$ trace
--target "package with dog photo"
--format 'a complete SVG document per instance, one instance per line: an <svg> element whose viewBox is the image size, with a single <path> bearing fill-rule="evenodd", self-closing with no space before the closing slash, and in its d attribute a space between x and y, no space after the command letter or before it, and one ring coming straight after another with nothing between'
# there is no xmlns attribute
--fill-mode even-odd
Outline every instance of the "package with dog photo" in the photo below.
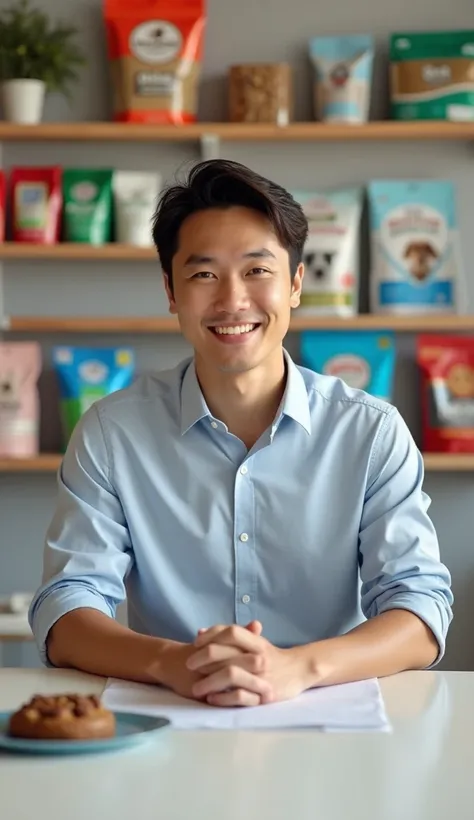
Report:
<svg viewBox="0 0 474 820"><path fill-rule="evenodd" d="M293 196L302 206L308 221L308 237L304 251L305 272L300 307L297 311L309 315L333 315L347 317L357 314L358 310L359 278L359 239L363 192L358 189L349 189L314 193L298 191L293 192Z"/></svg>
<svg viewBox="0 0 474 820"><path fill-rule="evenodd" d="M396 314L431 313L452 313L458 311L463 276L455 201L455 191L452 182L439 180L385 181L373 181L368 187L371 230L371 285L370 289L371 311Z"/></svg>

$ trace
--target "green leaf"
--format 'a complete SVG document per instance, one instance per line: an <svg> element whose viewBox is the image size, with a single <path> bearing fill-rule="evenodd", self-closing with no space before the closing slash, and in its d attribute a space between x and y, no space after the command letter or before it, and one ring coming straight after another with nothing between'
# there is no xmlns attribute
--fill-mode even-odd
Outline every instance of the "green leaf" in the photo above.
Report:
<svg viewBox="0 0 474 820"><path fill-rule="evenodd" d="M86 64L82 50L72 41L78 33L77 28L60 23L53 24L46 13L30 5L30 0L19 0L11 6L0 11L0 81L11 79L36 79L44 81L48 90L61 92L70 99L70 85L78 79L78 68Z"/></svg>

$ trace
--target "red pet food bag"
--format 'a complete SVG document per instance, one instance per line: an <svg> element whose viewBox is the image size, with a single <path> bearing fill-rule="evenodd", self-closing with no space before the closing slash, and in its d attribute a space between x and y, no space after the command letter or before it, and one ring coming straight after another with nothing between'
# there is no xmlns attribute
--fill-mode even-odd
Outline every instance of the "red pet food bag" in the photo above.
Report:
<svg viewBox="0 0 474 820"><path fill-rule="evenodd" d="M424 335L419 337L417 357L422 376L422 446L425 451L434 452L474 452L474 337L463 337L439 335Z"/></svg>
<svg viewBox="0 0 474 820"><path fill-rule="evenodd" d="M196 121L205 19L205 0L104 0L104 12L111 77L114 97L113 105L114 119L118 121L163 124L182 124Z"/></svg>
<svg viewBox="0 0 474 820"><path fill-rule="evenodd" d="M12 169L10 180L11 198L12 232L13 241L44 244L53 244L59 241L62 204L62 175L60 166L52 167L16 167Z"/></svg>
<svg viewBox="0 0 474 820"><path fill-rule="evenodd" d="M0 170L0 242L5 242L6 224L6 191L5 176L4 172Z"/></svg>

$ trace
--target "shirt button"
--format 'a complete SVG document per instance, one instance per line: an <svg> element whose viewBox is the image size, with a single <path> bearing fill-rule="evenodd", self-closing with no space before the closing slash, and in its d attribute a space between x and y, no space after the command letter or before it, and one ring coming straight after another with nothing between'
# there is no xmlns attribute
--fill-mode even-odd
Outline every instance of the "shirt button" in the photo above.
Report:
<svg viewBox="0 0 474 820"><path fill-rule="evenodd" d="M248 473L248 469L245 465L240 468L240 472L242 475L246 475Z"/></svg>
<svg viewBox="0 0 474 820"><path fill-rule="evenodd" d="M247 533L246 534L245 532L240 535L240 541L243 542L247 542L249 537Z"/></svg>
<svg viewBox="0 0 474 820"><path fill-rule="evenodd" d="M211 422L211 424L212 428L216 429L218 428L218 424L215 421Z"/></svg>
<svg viewBox="0 0 474 820"><path fill-rule="evenodd" d="M249 595L244 595L242 598L242 602L245 604L249 604L251 599Z"/></svg>

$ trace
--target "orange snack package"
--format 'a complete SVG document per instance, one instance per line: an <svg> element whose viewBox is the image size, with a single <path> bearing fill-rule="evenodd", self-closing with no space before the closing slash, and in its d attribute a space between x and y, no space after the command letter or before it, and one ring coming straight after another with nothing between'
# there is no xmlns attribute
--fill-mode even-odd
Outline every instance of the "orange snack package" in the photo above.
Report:
<svg viewBox="0 0 474 820"><path fill-rule="evenodd" d="M196 118L205 21L205 0L116 0L103 0L108 52L114 96L114 119L118 121L163 124L181 124L194 122Z"/></svg>
<svg viewBox="0 0 474 820"><path fill-rule="evenodd" d="M435 335L424 335L419 337L417 357L422 376L422 445L424 450L432 452L474 452L474 337Z"/></svg>

